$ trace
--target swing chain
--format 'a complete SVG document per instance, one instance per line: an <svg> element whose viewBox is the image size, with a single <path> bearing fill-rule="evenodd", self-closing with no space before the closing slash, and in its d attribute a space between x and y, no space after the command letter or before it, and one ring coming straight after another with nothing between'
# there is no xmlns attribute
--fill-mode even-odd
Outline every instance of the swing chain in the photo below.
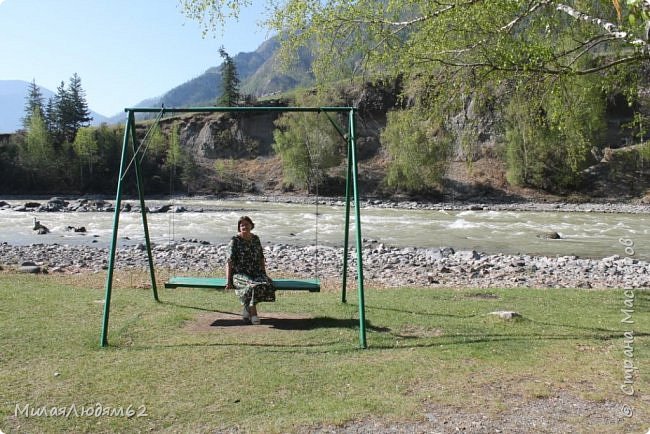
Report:
<svg viewBox="0 0 650 434"><path fill-rule="evenodd" d="M306 114L303 114L305 138L305 143L309 164L309 176L307 182L307 192L309 195L310 177L315 184L315 188L316 198L315 202L316 206L315 217L315 275L319 278L319 257L318 234L319 202L319 191L320 177L321 173L319 169L320 165L320 154L317 154L315 159L309 137L309 130L307 129Z"/></svg>

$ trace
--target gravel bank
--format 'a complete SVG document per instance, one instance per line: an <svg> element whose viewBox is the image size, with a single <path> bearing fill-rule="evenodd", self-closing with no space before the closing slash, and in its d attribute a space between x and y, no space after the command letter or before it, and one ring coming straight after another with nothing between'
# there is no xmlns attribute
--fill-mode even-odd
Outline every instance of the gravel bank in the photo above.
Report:
<svg viewBox="0 0 650 434"><path fill-rule="evenodd" d="M487 201L483 203L471 202L425 202L406 200L401 201L378 199L360 199L361 208L418 209L429 210L462 211L466 210L487 211L582 212L623 213L650 213L650 204L638 202L604 202L582 203L552 202L501 202ZM49 199L17 199L0 200L0 209L10 209L15 211L36 212L114 212L114 201L102 199L53 197ZM338 198L292 195L269 196L263 195L234 195L230 196L210 197L174 197L174 202L178 204L185 200L224 200L306 204L315 204L341 206L345 204L344 198ZM209 205L196 209L179 205L174 205L175 212L223 210L223 205L214 204L213 208ZM139 212L139 207L136 200L130 199L123 202L122 206L123 212ZM170 205L148 206L150 212L167 212L171 209L171 201L167 198L157 198L159 202L169 201Z"/></svg>
<svg viewBox="0 0 650 434"><path fill-rule="evenodd" d="M585 259L572 256L550 257L523 255L485 254L474 251L455 251L450 247L439 249L394 248L375 241L366 241L363 248L364 277L367 284L379 286L458 287L491 288L495 287L580 288L650 288L650 263L616 255L600 259ZM34 244L30 246L15 246L3 242L0 246L0 267L27 272L98 272L107 268L108 249L85 246ZM343 249L323 246L301 247L283 244L265 246L269 274L277 277L294 276L338 279L341 273ZM226 244L212 245L194 240L154 246L153 253L157 267L177 273L222 273L226 257ZM116 269L147 269L146 248L142 245L122 247L117 250ZM356 274L356 249L350 249L349 274Z"/></svg>
<svg viewBox="0 0 650 434"><path fill-rule="evenodd" d="M461 211L469 210L482 211L524 211L547 212L591 212L614 213L650 213L650 204L639 201L609 201L582 203L523 201L499 201L487 200L483 202L437 202L406 200L391 200L367 198L361 198L360 202L361 208L386 208ZM313 204L318 200L319 204L328 205L344 205L344 198L321 197L317 199L313 196L288 195L278 196L250 195L241 195L227 198L235 200L294 203L304 203Z"/></svg>
<svg viewBox="0 0 650 434"><path fill-rule="evenodd" d="M650 266L647 262L628 257L615 255L601 259L585 259L572 256L551 257L522 255L488 254L474 251L456 251L452 248L396 248L371 240L365 240L363 249L364 276L367 283L382 286L507 287L650 288ZM89 246L78 246L35 244L28 246L14 246L3 242L0 246L0 266L10 269L21 269L27 272L96 272L106 268L109 249ZM650 205L639 203L551 203L529 202L497 203L437 203L368 199L361 202L362 207L445 210L495 210L559 212L650 213ZM290 245L278 244L265 247L269 272L277 276L317 276L323 278L339 278L342 266L342 248L319 246L300 247ZM154 246L156 266L178 273L221 273L225 263L226 247L193 240ZM113 202L99 199L84 199L51 198L42 200L0 202L1 208L37 212L114 212ZM115 267L122 269L143 269L147 267L146 253L143 245L119 248ZM294 196L256 196L205 198L269 202L300 203L314 203L316 197ZM326 205L344 205L342 198L319 198L319 203ZM355 254L352 248L349 269L351 274L356 273ZM169 208L164 206L150 212L167 212ZM136 211L137 207L129 207L125 211Z"/></svg>

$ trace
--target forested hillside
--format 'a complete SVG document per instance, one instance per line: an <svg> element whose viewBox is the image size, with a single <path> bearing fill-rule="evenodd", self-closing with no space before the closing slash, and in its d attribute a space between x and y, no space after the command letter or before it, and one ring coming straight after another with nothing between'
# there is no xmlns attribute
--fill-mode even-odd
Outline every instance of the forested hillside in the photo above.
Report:
<svg viewBox="0 0 650 434"><path fill-rule="evenodd" d="M318 192L322 195L342 195L345 183L345 164L344 143L323 114L195 114L175 115L169 112L157 125L152 121L139 121L137 132L148 152L142 162L147 194L220 194L230 192L273 194L292 192ZM391 164L388 152L382 142L389 115L406 103L399 97L404 92L398 80L386 83L351 85L338 89L338 99L325 105L352 105L358 107L357 145L359 154L361 191L365 196L384 197L409 195L436 200L519 200L558 197L580 200L611 198L624 199L643 198L649 187L647 145L632 144L631 136L621 136L620 124L631 120L629 110L610 109L606 122L611 125L610 136L618 145L593 151L592 162L582 174L581 183L574 188L562 191L534 188L509 182L502 134L496 113L477 118L470 101L467 111L456 115L466 119L469 124L482 123L480 151L468 157L460 143L452 147L442 166L435 167L442 173L437 186L426 189L410 189L391 186L386 178ZM0 171L3 193L44 194L114 194L124 127L104 125L98 128L84 128L73 146L47 156L34 171L21 166L21 147L13 144L27 139L26 134L0 137L2 162L14 162ZM305 93L297 100L269 100L259 103L263 105L317 105L314 93ZM133 176L127 179L127 193L136 193ZM412 165L419 169L423 163L416 155ZM337 119L344 126L346 119Z"/></svg>
<svg viewBox="0 0 650 434"><path fill-rule="evenodd" d="M256 51L245 53L239 53L233 56L233 60L236 65L239 78L242 84L242 93L255 99L313 85L315 79L311 73L311 57L308 51L302 50L290 69L283 69L278 58L278 51L280 44L277 38L272 38L261 44ZM222 84L222 73L220 67L212 67L200 75L170 90L158 98L152 98L135 105L139 107L157 107L163 105L167 107L184 107L213 105L223 91Z"/></svg>
<svg viewBox="0 0 650 434"><path fill-rule="evenodd" d="M415 195L436 198L516 197L547 194L580 200L595 197L644 198L648 188L650 153L647 124L650 120L648 45L645 30L647 15L641 3L532 1L452 2L447 5L422 1L410 2L407 6L396 0L386 0L384 9L373 8L373 1L312 3L296 0L277 10L268 24L284 38L270 41L255 52L232 57L237 68L237 104L326 106L346 105L358 106L361 126L358 139L365 192L375 195ZM321 191L340 194L344 170L344 145L324 117L293 114L260 118L224 115L168 117L150 131L151 144L144 164L148 174L147 188L155 192L213 193L223 191ZM6 140L0 151L11 174L2 179L2 190L93 192L110 190L115 176L112 160L120 145L121 127L104 127L86 132L83 144L57 143L46 167L25 165L34 130ZM167 107L212 104L224 90L224 72L221 66L167 93L164 102ZM224 3L210 0L182 1L190 18L193 7L216 14L209 26L219 22Z"/></svg>

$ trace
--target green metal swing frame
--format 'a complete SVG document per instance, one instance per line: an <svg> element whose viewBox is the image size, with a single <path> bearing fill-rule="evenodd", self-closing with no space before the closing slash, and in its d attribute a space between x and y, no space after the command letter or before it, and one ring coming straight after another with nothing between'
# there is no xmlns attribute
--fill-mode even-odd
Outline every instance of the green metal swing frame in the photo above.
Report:
<svg viewBox="0 0 650 434"><path fill-rule="evenodd" d="M140 205L153 299L160 303L155 276L155 269L148 227L140 158L144 151L140 151L139 141L136 135L136 113L157 113L162 116L166 113L204 113L227 112L300 112L325 113L328 119L347 143L347 163L344 242L341 301L346 304L346 293L348 266L348 250L350 226L350 208L352 197L354 202L358 300L359 318L359 346L367 349L361 227L358 182L358 170L356 146L356 108L352 107L210 107L162 108L125 108L127 116L121 153L120 170L118 179L107 275L105 283L105 294L100 346L104 347L108 346L108 334L111 300L122 198L123 182L132 164L135 172L137 189ZM175 286L173 280L169 282L169 287L220 287L224 282L217 278L177 278ZM291 281L287 279L274 280L284 289L299 289L317 292L320 284L315 278L301 281ZM348 126L346 133L328 113L348 113ZM131 152L131 163L126 163Z"/></svg>

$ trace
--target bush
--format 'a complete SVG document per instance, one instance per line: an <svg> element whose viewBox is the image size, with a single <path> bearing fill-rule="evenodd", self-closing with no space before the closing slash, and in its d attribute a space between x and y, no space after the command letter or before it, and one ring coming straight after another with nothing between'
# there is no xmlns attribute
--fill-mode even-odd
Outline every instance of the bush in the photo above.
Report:
<svg viewBox="0 0 650 434"><path fill-rule="evenodd" d="M274 132L274 141L273 148L282 160L284 181L284 185L305 188L309 191L314 191L326 181L328 169L338 166L341 162L346 152L346 144L329 120L322 114L310 113L288 112L280 116L275 122L277 128ZM298 97L296 103L303 106L313 106L317 97L303 95ZM333 101L316 101L317 106L337 105Z"/></svg>
<svg viewBox="0 0 650 434"><path fill-rule="evenodd" d="M541 87L527 86L516 89L505 110L506 131L505 131L507 171L508 182L517 185L525 185L550 190L575 187L579 184L581 171L586 167L591 147L602 147L602 139L605 129L605 98L599 87L589 78L574 78L570 81L558 79L550 92L547 88L540 92Z"/></svg>
<svg viewBox="0 0 650 434"><path fill-rule="evenodd" d="M453 141L453 137L440 120L436 119L425 114L416 108L392 111L388 113L387 125L381 135L382 144L386 147L390 160L386 181L389 186L411 192L419 192L439 186L446 169L448 159Z"/></svg>

